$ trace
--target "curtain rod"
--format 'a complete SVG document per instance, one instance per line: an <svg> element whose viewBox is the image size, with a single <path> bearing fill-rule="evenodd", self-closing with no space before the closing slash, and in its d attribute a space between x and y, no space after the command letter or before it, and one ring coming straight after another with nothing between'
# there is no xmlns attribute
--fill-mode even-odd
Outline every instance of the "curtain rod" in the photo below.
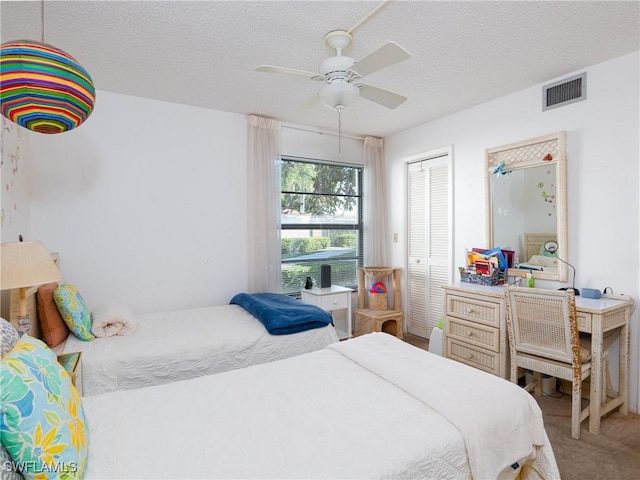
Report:
<svg viewBox="0 0 640 480"><path fill-rule="evenodd" d="M309 127L293 124L282 122L280 126L287 128L294 129L316 133L336 136L340 136L338 132L334 132L329 130L321 129L313 127ZM364 137L346 134L343 133L341 136L344 138L347 138L364 141Z"/></svg>

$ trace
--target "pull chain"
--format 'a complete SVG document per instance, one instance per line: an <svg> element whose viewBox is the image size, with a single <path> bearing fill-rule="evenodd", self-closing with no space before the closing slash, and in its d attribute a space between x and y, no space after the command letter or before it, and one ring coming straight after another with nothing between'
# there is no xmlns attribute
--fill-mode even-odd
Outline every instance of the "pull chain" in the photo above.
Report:
<svg viewBox="0 0 640 480"><path fill-rule="evenodd" d="M342 137L341 132L341 117L342 111L344 107L341 105L336 106L336 110L338 113L338 122L339 144L339 148L338 153L341 154Z"/></svg>
<svg viewBox="0 0 640 480"><path fill-rule="evenodd" d="M341 146L342 142L341 129L341 110L342 110L341 108L338 112L339 120L339 152L341 155Z"/></svg>

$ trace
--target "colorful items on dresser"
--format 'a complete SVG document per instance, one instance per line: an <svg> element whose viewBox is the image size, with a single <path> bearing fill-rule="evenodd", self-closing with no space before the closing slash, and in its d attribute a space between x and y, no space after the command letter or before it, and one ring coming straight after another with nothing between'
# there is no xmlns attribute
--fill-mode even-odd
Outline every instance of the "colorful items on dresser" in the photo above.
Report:
<svg viewBox="0 0 640 480"><path fill-rule="evenodd" d="M467 251L467 266L458 268L462 282L486 285L496 285L505 283L505 272L511 265L514 252L505 250L498 247L488 250L474 247L471 251Z"/></svg>

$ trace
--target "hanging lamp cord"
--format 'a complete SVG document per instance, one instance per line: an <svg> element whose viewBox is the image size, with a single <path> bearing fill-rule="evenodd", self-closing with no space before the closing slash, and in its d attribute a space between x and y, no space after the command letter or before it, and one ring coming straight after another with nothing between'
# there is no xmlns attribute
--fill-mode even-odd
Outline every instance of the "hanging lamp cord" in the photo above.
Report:
<svg viewBox="0 0 640 480"><path fill-rule="evenodd" d="M41 0L41 39L42 43L45 43L45 29L44 0Z"/></svg>

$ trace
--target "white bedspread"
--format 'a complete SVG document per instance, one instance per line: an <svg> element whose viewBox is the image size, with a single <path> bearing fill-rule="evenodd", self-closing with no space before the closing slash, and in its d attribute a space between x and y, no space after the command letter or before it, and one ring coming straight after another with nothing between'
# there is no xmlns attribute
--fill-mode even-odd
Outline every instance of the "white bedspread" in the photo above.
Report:
<svg viewBox="0 0 640 480"><path fill-rule="evenodd" d="M217 373L292 356L320 349L338 340L335 329L330 326L290 335L270 335L262 324L238 305L219 306L160 313L136 315L137 329L133 335L98 338L91 342L84 342L70 335L64 348L64 353L82 351L82 389L85 396L121 389L130 389L172 382Z"/></svg>
<svg viewBox="0 0 640 480"><path fill-rule="evenodd" d="M535 457L536 448L545 444L545 434L541 410L531 395L519 386L498 377L436 355L428 355L406 343L398 343L389 335L379 334L365 336L357 343L332 345L328 347L347 356L365 368L373 372L414 396L449 419L461 433L465 443L473 476L478 479L497 478L502 471L516 462L523 463L528 458ZM419 380L428 377L428 382Z"/></svg>
<svg viewBox="0 0 640 480"><path fill-rule="evenodd" d="M390 335L381 342L370 338L387 334L370 334L311 353L284 360L177 383L134 390L113 392L83 399L90 433L88 470L85 478L141 479L188 478L380 478L471 479L476 460L466 455L483 448L468 442L500 443L500 434L512 417L489 406L473 409L480 426L470 436L460 430L466 428L427 405L422 397L428 391L440 392L447 387L431 370L434 355L412 348ZM538 453L522 471L522 478L560 478L546 434L542 431L544 447L530 448L526 455ZM473 405L486 400L486 394L471 388L457 399L457 405ZM390 379L367 359L377 357L389 360ZM508 396L509 409L529 404L520 395ZM412 368L410 363L423 358L431 358L423 367ZM501 445L508 451L510 438L505 438ZM461 365L462 369L478 374L483 373ZM382 351L370 351L371 346L382 346ZM502 390L494 394L495 398L506 393Z"/></svg>

